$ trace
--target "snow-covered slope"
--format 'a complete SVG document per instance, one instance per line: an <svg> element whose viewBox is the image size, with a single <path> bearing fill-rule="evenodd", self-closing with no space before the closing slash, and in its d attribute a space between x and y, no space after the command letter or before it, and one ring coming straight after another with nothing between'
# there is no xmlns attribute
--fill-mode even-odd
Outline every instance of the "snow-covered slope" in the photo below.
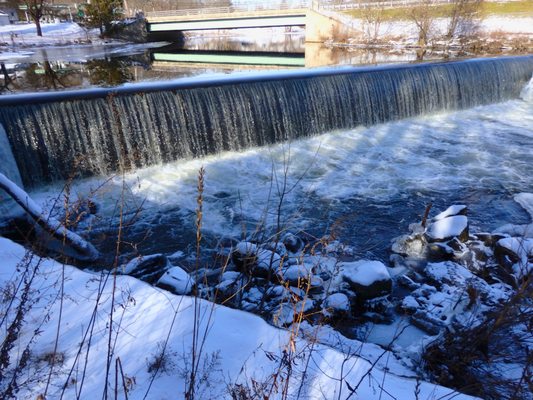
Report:
<svg viewBox="0 0 533 400"><path fill-rule="evenodd" d="M81 399L99 399L104 391L109 342L113 350L108 383L110 396L115 389L115 367L119 358L129 399L182 399L186 384L183 374L190 363L194 315L194 298L173 295L128 276L117 276L114 303L112 299L113 277L87 272L29 255L22 247L0 237L0 258L3 262L0 271L0 284L4 291L3 314L15 289L20 281L38 267L30 295L31 309L26 312L21 334L10 354L12 364L23 354L23 350L29 342L30 362L19 377L21 399L33 399L44 393L52 359L56 361L46 397L52 399L60 398L66 382L63 399L75 398L75 392L81 392ZM371 363L354 355L361 351L354 347L339 350L298 339L291 345L290 332L272 327L257 316L199 300L200 338L207 332L198 374L206 378L198 387L197 398L230 398L228 389L238 383L250 387L253 381L272 384L272 374L279 370L280 361L292 350L295 358L289 386L291 396L296 395L302 382L301 399L349 398L351 389L358 388L351 399L415 399L466 399L471 397L456 394L453 390L395 375L403 372L391 362L391 370L374 369L368 373ZM168 342L161 368L149 390L149 383L166 337ZM119 374L118 393L124 399L122 374ZM58 325L59 331L56 356L52 358ZM279 377L288 375L286 368L282 367ZM112 325L110 321L110 309L114 311ZM302 371L307 365L308 369L304 380ZM15 311L9 309L7 322ZM3 329L0 339L4 341L6 333ZM61 288L64 294L62 303L60 299ZM271 398L279 398L275 390ZM113 328L109 335L110 324Z"/></svg>

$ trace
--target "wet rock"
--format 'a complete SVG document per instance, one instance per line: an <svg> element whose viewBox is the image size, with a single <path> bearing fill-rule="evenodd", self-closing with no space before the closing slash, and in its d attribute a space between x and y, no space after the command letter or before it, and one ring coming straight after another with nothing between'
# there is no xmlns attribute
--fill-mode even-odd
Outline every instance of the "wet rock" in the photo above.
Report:
<svg viewBox="0 0 533 400"><path fill-rule="evenodd" d="M193 287L194 281L190 275L186 271L179 267L173 267L166 271L163 275L157 282L157 286L163 289L168 290L176 294L181 295L186 295L190 293Z"/></svg>
<svg viewBox="0 0 533 400"><path fill-rule="evenodd" d="M469 236L468 225L468 218L463 215L456 215L437 220L429 226L426 232L426 236L429 242L442 242L450 240L453 238L457 238L463 242L468 240Z"/></svg>
<svg viewBox="0 0 533 400"><path fill-rule="evenodd" d="M370 299L383 296L391 293L392 289L392 280L388 271L385 265L378 261L370 261L364 260L359 262L341 263L340 267L343 280L351 287L361 299Z"/></svg>

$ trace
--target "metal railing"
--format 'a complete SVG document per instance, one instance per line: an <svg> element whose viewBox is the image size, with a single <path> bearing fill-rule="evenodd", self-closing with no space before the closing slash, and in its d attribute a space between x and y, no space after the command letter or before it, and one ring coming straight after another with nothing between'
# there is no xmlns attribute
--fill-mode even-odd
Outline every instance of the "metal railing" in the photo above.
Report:
<svg viewBox="0 0 533 400"><path fill-rule="evenodd" d="M220 14L245 13L250 12L273 11L287 11L303 9L307 9L310 5L310 1L300 1L298 2L284 3L274 6L267 4L238 4L234 6L224 7L201 8L189 9L183 9L145 12L146 17L151 18L173 16L179 17L180 16L196 16Z"/></svg>
<svg viewBox="0 0 533 400"><path fill-rule="evenodd" d="M367 8L399 8L422 4L426 3L428 0L386 0L382 1L361 1L339 4L334 4L317 1L313 1L312 6L315 9L319 10L342 11L346 11ZM443 4L450 3L452 0L431 0L431 5Z"/></svg>

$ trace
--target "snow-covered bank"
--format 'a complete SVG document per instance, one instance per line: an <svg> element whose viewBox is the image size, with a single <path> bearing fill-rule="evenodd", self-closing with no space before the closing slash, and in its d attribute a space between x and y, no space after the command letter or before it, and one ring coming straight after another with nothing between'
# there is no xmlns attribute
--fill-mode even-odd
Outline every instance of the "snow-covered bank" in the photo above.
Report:
<svg viewBox="0 0 533 400"><path fill-rule="evenodd" d="M41 37L37 36L35 23L24 24L24 23L0 26L0 46L2 44L14 47L25 47L55 45L74 45L92 42L101 40L98 37L99 33L97 29L85 29L75 23L66 22L60 23L44 23L41 25L43 36Z"/></svg>
<svg viewBox="0 0 533 400"><path fill-rule="evenodd" d="M18 398L29 399L44 393L51 364L55 360L47 398L60 398L65 384L64 398L74 398L77 392L83 400L100 397L104 391L109 342L113 349L108 385L109 393L115 390L115 360L120 358L124 382L129 399L155 398L153 399L180 398L186 389L182 373L190 359L194 312L194 298L172 295L133 278L122 276L117 277L114 305L112 298L112 278L86 272L28 255L23 248L0 237L0 257L3 261L0 278L4 294L3 312L7 311L8 321L16 310L7 308L15 287L35 268L39 267L30 292L32 307L26 312L21 332L11 353L11 363L15 363L25 354L29 356L28 366L19 371L20 394ZM290 332L272 327L254 315L200 301L201 333L209 325L203 355L213 361L211 365L201 362L199 373L206 378L196 392L202 399L230 397L226 389L238 383L250 387L254 381L268 384L285 352L290 351ZM299 338L294 345L300 361L293 366L289 392L295 395L303 381L302 398L348 398L351 388L359 387L354 398L375 399L385 396L404 399L424 399L471 398L446 388L399 376L391 362L387 371L375 368L368 374L371 363L357 356L359 343L353 341L353 347L341 351L319 344L312 345ZM168 335L169 340L164 361L146 397L155 362ZM383 353L376 347L370 354L370 362ZM302 373L308 356L312 358L304 379ZM12 369L5 368L3 385L11 376ZM109 320L112 306L115 312L113 323ZM58 334L57 350L54 356L56 334ZM121 381L117 392L124 392ZM30 353L23 352L27 345ZM109 325L113 328L109 337Z"/></svg>

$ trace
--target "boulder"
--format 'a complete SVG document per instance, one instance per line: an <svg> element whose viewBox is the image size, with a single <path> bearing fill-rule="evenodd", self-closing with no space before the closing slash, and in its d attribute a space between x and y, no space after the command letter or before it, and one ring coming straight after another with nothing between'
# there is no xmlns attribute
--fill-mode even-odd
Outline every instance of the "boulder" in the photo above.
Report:
<svg viewBox="0 0 533 400"><path fill-rule="evenodd" d="M342 278L357 294L362 299L370 299L390 294L392 290L392 280L386 266L382 263L378 261L370 261L365 260L356 262L340 263Z"/></svg>

